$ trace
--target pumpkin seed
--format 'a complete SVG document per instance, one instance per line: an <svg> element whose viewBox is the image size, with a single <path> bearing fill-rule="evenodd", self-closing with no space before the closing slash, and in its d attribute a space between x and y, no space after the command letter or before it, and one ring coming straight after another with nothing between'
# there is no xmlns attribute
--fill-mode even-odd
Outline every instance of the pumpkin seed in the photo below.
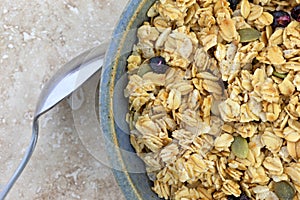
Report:
<svg viewBox="0 0 300 200"><path fill-rule="evenodd" d="M284 79L287 75L287 73L280 73L275 71L271 74L279 78Z"/></svg>
<svg viewBox="0 0 300 200"><path fill-rule="evenodd" d="M148 64L145 63L141 65L138 70L137 75L139 75L141 77L145 74L152 71L152 69L149 64Z"/></svg>
<svg viewBox="0 0 300 200"><path fill-rule="evenodd" d="M286 181L282 181L274 183L274 191L276 195L277 195L280 200L292 200L295 195L295 191L291 185Z"/></svg>
<svg viewBox="0 0 300 200"><path fill-rule="evenodd" d="M248 144L246 139L240 136L236 136L235 138L234 136L234 140L231 146L232 153L237 157L240 158L246 158L248 154L249 149Z"/></svg>
<svg viewBox="0 0 300 200"><path fill-rule="evenodd" d="M240 36L240 42L249 42L257 40L259 37L260 39L261 33L259 31L253 28L246 28L244 29L240 29L236 32L238 32Z"/></svg>

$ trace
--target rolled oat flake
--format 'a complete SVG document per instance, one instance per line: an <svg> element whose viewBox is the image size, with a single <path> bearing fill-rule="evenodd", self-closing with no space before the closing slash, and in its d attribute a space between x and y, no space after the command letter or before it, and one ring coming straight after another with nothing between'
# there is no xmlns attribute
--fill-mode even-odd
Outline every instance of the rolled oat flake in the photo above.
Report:
<svg viewBox="0 0 300 200"><path fill-rule="evenodd" d="M145 64L147 63L143 64L142 64L138 70L137 75L141 76L141 77L145 74L152 71L152 69L149 64Z"/></svg>

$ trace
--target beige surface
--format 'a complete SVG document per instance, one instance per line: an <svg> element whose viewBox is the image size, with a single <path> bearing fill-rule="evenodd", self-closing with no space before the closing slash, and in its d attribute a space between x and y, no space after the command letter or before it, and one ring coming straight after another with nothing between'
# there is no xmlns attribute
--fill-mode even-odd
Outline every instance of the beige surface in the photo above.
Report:
<svg viewBox="0 0 300 200"><path fill-rule="evenodd" d="M42 87L55 72L65 63L80 53L97 45L109 37L118 18L127 1L93 0L76 1L70 0L22 0L18 1L0 0L0 7L0 130L0 185L4 184L17 166L25 151L31 136L31 125L33 113ZM82 143L74 125L72 113L69 105L65 100L40 120L40 135L36 150L29 164L6 199L123 199L122 195L109 168L104 166L90 155Z"/></svg>

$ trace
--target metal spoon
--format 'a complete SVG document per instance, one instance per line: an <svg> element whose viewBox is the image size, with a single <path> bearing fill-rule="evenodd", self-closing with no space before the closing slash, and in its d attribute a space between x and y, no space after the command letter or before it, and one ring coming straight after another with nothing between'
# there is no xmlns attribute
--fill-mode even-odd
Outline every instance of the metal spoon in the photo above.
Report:
<svg viewBox="0 0 300 200"><path fill-rule="evenodd" d="M61 68L52 78L43 89L40 96L35 112L33 119L32 132L32 137L30 143L26 152L21 162L7 184L3 188L0 194L0 200L4 199L24 169L28 162L35 148L38 136L38 120L41 115L45 113L51 109L61 101L68 96L77 89L92 76L101 69L102 65L103 65L105 53L107 48L107 43L104 43L99 46L95 48L89 50L81 54L63 66Z"/></svg>

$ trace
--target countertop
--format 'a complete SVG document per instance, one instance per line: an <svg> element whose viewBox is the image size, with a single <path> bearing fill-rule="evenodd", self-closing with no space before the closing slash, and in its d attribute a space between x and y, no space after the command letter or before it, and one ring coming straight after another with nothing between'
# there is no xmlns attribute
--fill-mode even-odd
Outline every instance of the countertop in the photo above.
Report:
<svg viewBox="0 0 300 200"><path fill-rule="evenodd" d="M35 108L40 93L45 84L58 69L77 55L108 40L119 17L127 2L114 0L86 0L82 1L68 0L12 0L1 0L0 5L0 129L0 186L4 185L17 167L30 141L32 120ZM7 197L7 199L118 199L124 199L109 167L97 159L91 147L86 147L86 141L93 141L96 135L80 133L70 101L63 101L40 119L40 134L35 151L29 163L19 179ZM87 99L79 96L83 94L78 92L80 101L84 103Z"/></svg>

